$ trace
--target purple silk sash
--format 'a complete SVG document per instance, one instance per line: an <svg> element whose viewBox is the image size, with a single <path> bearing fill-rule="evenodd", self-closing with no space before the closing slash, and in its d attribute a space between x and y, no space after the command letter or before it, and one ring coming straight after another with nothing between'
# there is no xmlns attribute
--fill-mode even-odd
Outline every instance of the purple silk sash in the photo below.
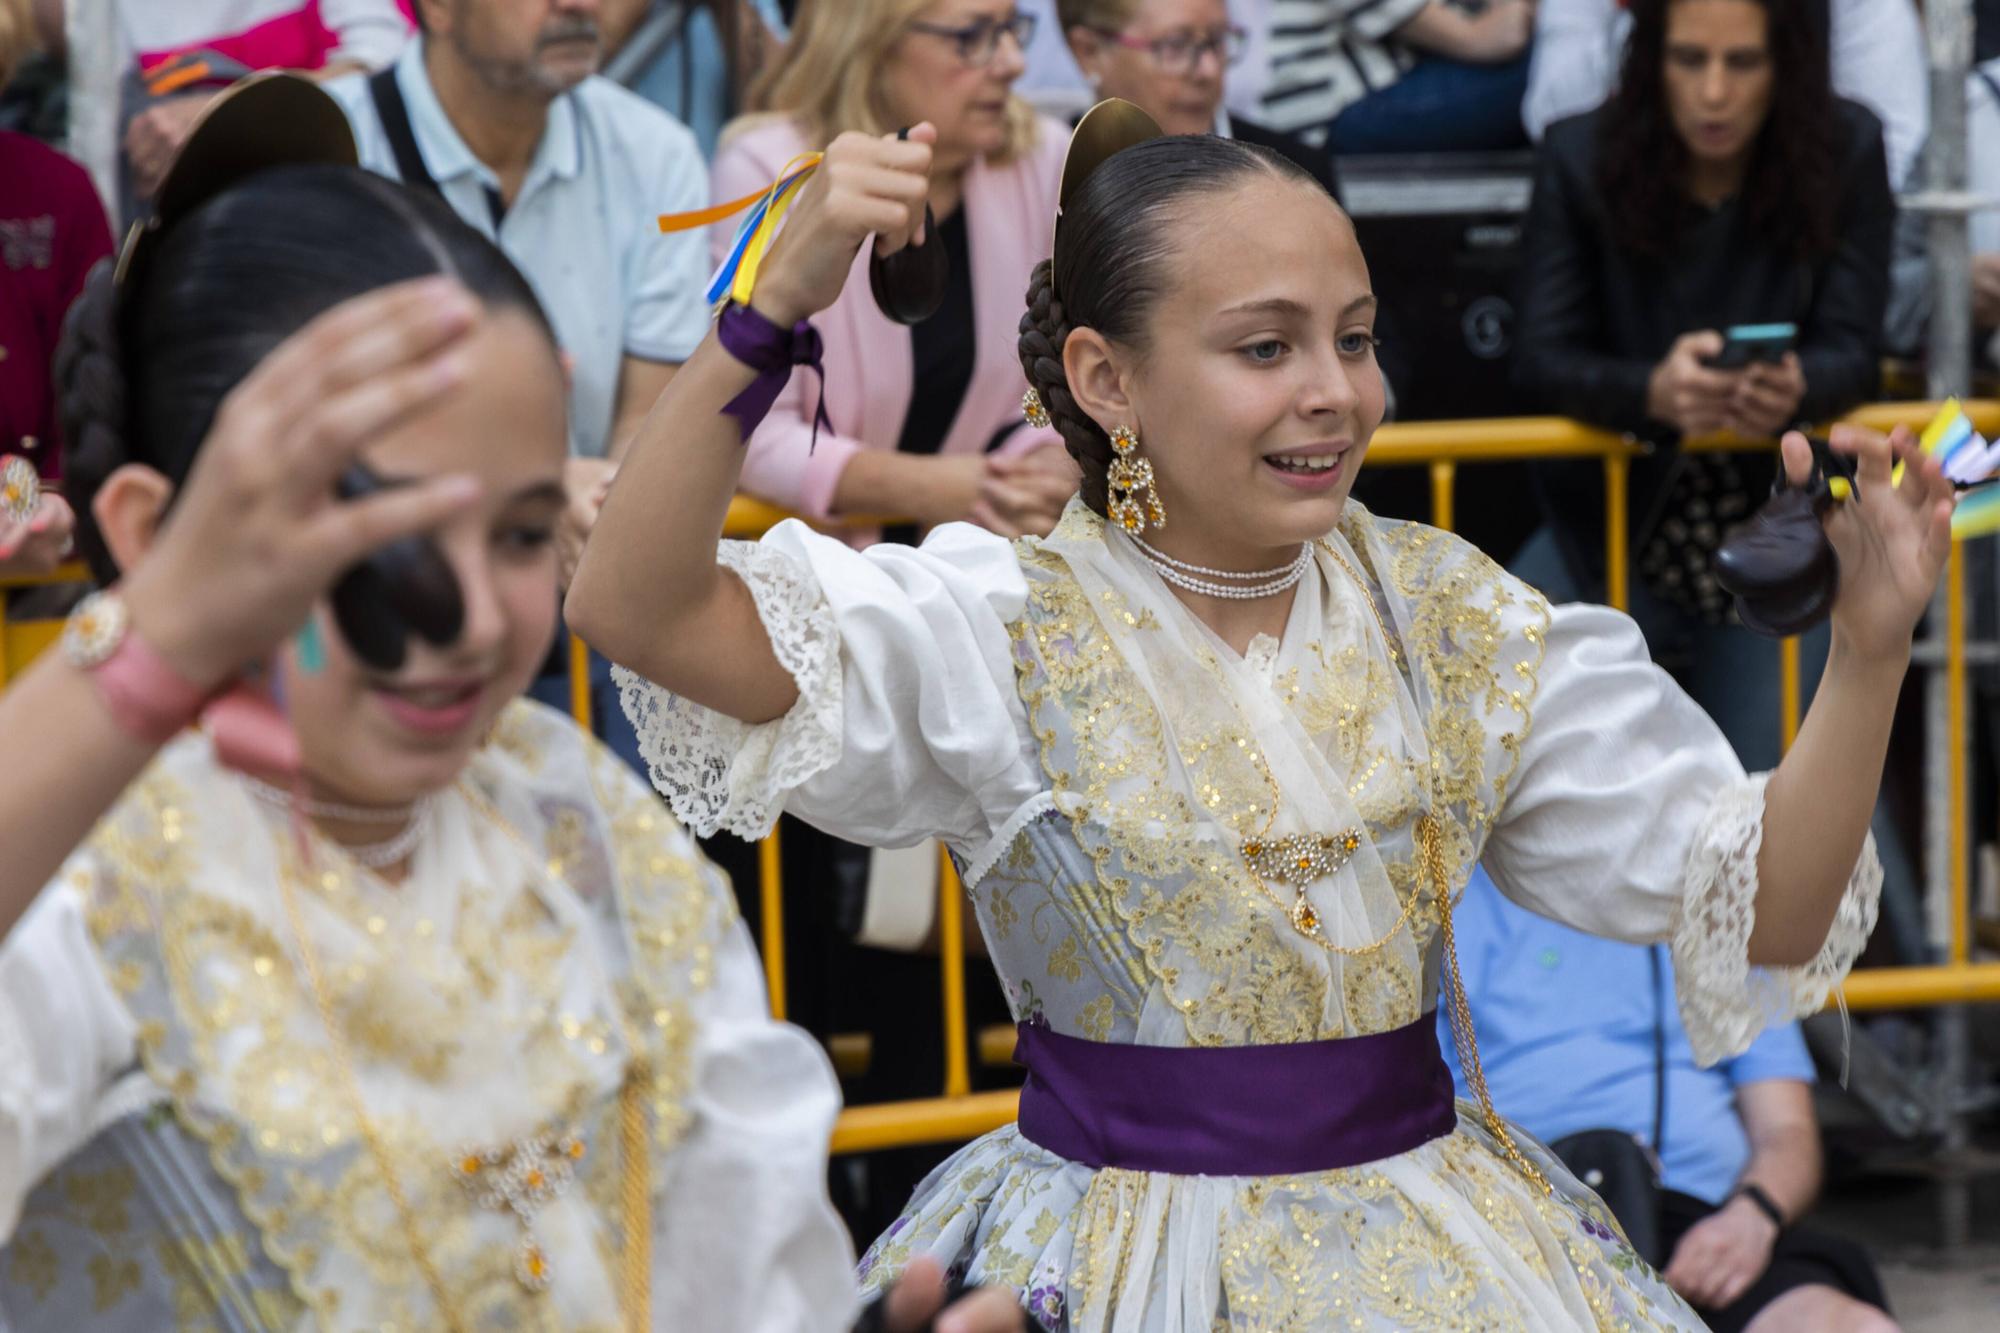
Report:
<svg viewBox="0 0 2000 1333"><path fill-rule="evenodd" d="M1393 1157L1455 1130L1454 1085L1438 1046L1434 1014L1404 1027L1378 1034L1297 1044L1178 1048L1102 1043L1056 1033L1042 1023L1019 1023L1015 1060L1028 1069L1017 1122L1023 1137L1050 1152L1083 1165L1186 1175L1229 1176L1289 1175L1341 1168Z"/></svg>

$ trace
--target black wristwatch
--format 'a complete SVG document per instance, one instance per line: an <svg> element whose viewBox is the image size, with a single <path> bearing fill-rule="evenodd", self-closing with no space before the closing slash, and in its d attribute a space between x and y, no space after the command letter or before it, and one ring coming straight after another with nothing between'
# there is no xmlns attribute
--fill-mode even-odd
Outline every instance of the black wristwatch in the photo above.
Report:
<svg viewBox="0 0 2000 1333"><path fill-rule="evenodd" d="M1769 1218L1777 1229L1782 1232L1787 1228L1787 1221L1783 1211L1767 1192L1754 1183L1745 1183L1738 1186L1731 1197L1742 1197L1747 1199Z"/></svg>

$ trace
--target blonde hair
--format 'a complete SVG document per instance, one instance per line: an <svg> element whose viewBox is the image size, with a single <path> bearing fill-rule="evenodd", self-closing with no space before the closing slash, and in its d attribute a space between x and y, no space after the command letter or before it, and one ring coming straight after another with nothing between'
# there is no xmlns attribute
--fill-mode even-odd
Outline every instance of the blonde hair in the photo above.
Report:
<svg viewBox="0 0 2000 1333"><path fill-rule="evenodd" d="M1056 0L1057 19L1065 39L1072 28L1082 27L1112 32L1121 31L1131 22L1139 6L1140 0Z"/></svg>
<svg viewBox="0 0 2000 1333"><path fill-rule="evenodd" d="M29 0L0 0L0 89L5 89L22 59L37 46L36 30L29 8Z"/></svg>
<svg viewBox="0 0 2000 1333"><path fill-rule="evenodd" d="M889 52L909 24L933 0L803 0L781 57L752 90L749 106L792 119L812 147L823 148L842 131L886 134L898 128L879 96L879 75ZM1034 146L1038 127L1032 108L1018 96L1010 97L1004 143L990 160L1004 162ZM742 128L733 125L725 138Z"/></svg>

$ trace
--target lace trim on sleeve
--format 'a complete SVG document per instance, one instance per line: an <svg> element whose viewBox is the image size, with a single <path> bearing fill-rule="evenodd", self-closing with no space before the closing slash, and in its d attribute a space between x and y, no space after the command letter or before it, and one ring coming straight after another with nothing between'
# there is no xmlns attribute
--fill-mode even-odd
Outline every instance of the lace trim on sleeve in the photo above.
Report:
<svg viewBox="0 0 2000 1333"><path fill-rule="evenodd" d="M800 697L783 717L755 726L697 705L620 666L612 670L623 706L634 727L652 781L687 828L702 837L723 829L753 841L769 832L791 791L837 762L842 750L842 675L839 631L822 591L805 568L782 552L758 543L725 541L718 547L718 562L741 578L750 592L777 659L796 681Z"/></svg>
<svg viewBox="0 0 2000 1333"><path fill-rule="evenodd" d="M1746 953L1754 924L1758 857L1762 841L1766 774L1725 788L1714 801L1697 832L1686 866L1680 915L1671 940L1679 1007L1697 1062L1704 1065L1741 1053L1765 1026L1815 1013L1853 966L1870 936L1877 917L1883 875L1871 834L1865 842L1820 953L1806 965L1788 968L1752 967Z"/></svg>

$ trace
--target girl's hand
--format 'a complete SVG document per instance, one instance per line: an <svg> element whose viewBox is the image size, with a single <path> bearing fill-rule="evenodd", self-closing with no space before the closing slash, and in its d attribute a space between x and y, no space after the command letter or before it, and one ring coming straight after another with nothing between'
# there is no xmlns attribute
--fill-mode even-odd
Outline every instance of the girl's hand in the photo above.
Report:
<svg viewBox="0 0 2000 1333"><path fill-rule="evenodd" d="M862 242L874 234L878 253L889 254L920 239L936 130L926 122L910 129L907 139L846 133L833 140L814 175L805 183L759 271L750 305L771 322L786 329L830 306L840 296Z"/></svg>
<svg viewBox="0 0 2000 1333"><path fill-rule="evenodd" d="M73 511L61 496L44 491L34 516L24 523L17 523L10 519L0 518L0 577L44 576L56 569L71 548L75 519Z"/></svg>
<svg viewBox="0 0 2000 1333"><path fill-rule="evenodd" d="M1866 660L1906 663L1915 627L1929 605L1950 549L1950 520L1956 496L1935 458L1921 452L1911 431L1901 426L1890 436L1855 425L1834 426L1829 441L1837 451L1856 457L1856 495L1832 507L1824 522L1840 561L1840 582L1832 617L1836 648L1846 648ZM1811 471L1810 449L1801 433L1786 434L1782 445L1787 477L1794 484L1803 484ZM1895 461L1907 464L1899 487L1890 482Z"/></svg>

